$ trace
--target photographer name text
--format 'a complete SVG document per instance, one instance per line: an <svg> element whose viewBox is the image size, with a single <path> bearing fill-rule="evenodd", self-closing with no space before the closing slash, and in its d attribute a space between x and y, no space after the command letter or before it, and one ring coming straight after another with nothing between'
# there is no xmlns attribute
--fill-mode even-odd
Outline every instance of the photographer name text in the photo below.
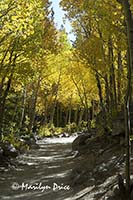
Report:
<svg viewBox="0 0 133 200"><path fill-rule="evenodd" d="M43 192L48 190L57 191L63 191L61 190L67 191L71 189L70 185L64 185L62 182L60 185L56 183L54 183L51 185L44 185L40 182L41 183L30 184L22 182L21 184L20 184L16 182L14 182L11 187L13 190L20 190L24 191L31 190L35 191L37 190Z"/></svg>

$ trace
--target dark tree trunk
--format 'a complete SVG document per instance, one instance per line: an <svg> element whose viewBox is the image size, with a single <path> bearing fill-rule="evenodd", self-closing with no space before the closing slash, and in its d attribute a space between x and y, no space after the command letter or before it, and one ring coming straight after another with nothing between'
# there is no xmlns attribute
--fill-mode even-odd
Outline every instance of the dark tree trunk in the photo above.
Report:
<svg viewBox="0 0 133 200"><path fill-rule="evenodd" d="M114 62L113 47L112 40L111 38L109 39L108 48L109 48L108 53L109 60L110 72L110 97L111 107L111 111L114 112L114 111L117 112L117 99L116 86L115 75Z"/></svg>
<svg viewBox="0 0 133 200"><path fill-rule="evenodd" d="M74 121L77 125L78 115L78 106L74 111Z"/></svg>
<svg viewBox="0 0 133 200"><path fill-rule="evenodd" d="M84 110L83 108L80 108L79 114L78 125L79 127L83 118Z"/></svg>
<svg viewBox="0 0 133 200"><path fill-rule="evenodd" d="M109 111L110 108L110 98L109 98L110 96L110 92L108 80L108 76L106 74L105 79L105 88L106 102L106 108L109 113L110 109Z"/></svg>
<svg viewBox="0 0 133 200"><path fill-rule="evenodd" d="M20 109L22 109L21 113L20 124L20 130L21 130L23 125L25 113L26 104L26 100L27 94L26 87L23 88L22 99L22 108Z"/></svg>
<svg viewBox="0 0 133 200"><path fill-rule="evenodd" d="M59 104L57 102L56 111L56 127L59 127L59 114L60 110L59 109Z"/></svg>
<svg viewBox="0 0 133 200"><path fill-rule="evenodd" d="M60 83L62 70L60 69L58 80L57 84L55 84L57 83L53 84L53 93L55 96L55 97L52 104L50 118L50 124L53 124L54 120L55 110L57 102L58 92Z"/></svg>
<svg viewBox="0 0 133 200"><path fill-rule="evenodd" d="M34 125L35 114L36 110L36 105L38 92L40 84L40 76L38 79L37 85L33 87L32 98L31 103L30 116L30 120L28 130L30 135L32 133L32 129Z"/></svg>
<svg viewBox="0 0 133 200"><path fill-rule="evenodd" d="M122 87L122 83L121 85L122 79L121 81L123 72L122 65L122 60L121 55L121 51L118 51L118 66L117 81L117 87L118 93L117 97L118 101L118 105L121 105L121 96L122 98L121 94L122 95L121 91Z"/></svg>
<svg viewBox="0 0 133 200"><path fill-rule="evenodd" d="M102 111L102 113L105 109L104 108L103 99L102 90L101 83L99 77L99 76L96 72L95 76L96 76L97 85L99 96L100 104Z"/></svg>
<svg viewBox="0 0 133 200"><path fill-rule="evenodd" d="M127 93L125 99L125 121L126 129L125 127L126 133L126 189L128 193L128 199L130 199L130 193L129 195L130 187L130 151L129 140L131 129L130 131L129 120L129 105L131 102L133 95L133 90L132 92L133 84L133 16L131 10L131 8L129 0L118 0L122 5L124 10L126 22L127 27L127 31L128 47L128 80Z"/></svg>
<svg viewBox="0 0 133 200"><path fill-rule="evenodd" d="M9 78L7 84L7 85L2 98L0 108L0 134L2 132L3 126L3 122L5 111L6 98L7 98L11 85L11 84L13 73L12 73Z"/></svg>

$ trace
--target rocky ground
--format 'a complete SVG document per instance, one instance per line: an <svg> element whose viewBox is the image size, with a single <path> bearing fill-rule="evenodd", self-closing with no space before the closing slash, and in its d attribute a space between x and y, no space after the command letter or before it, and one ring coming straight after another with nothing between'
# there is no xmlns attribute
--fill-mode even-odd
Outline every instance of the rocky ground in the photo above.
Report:
<svg viewBox="0 0 133 200"><path fill-rule="evenodd" d="M76 138L72 145L73 152L76 152L74 158L75 166L72 172L71 178L72 184L76 191L80 188L84 190L85 187L86 189L84 193L83 191L78 199L91 200L95 199L96 200L117 200L121 199L120 197L120 193L118 189L118 183L117 179L119 172L124 178L124 173L125 163L124 165L125 158L125 154L124 135L121 134L112 136L113 135L95 137L97 136L92 137L88 134L84 134Z"/></svg>
<svg viewBox="0 0 133 200"><path fill-rule="evenodd" d="M35 139L29 137L27 138L20 138L19 145L17 148L10 142L8 141L0 142L0 171L4 170L6 168L10 169L15 168L16 168L18 164L16 160L16 158L19 154L23 154L26 151L31 148L36 148L39 146L36 143Z"/></svg>
<svg viewBox="0 0 133 200"><path fill-rule="evenodd" d="M74 163L70 181L71 185L74 189L77 196L71 199L72 200L76 199L87 200L117 200L121 199L120 194L118 187L118 174L122 174L124 178L125 160L125 138L123 134L111 135L96 136L96 134L94 133L88 134L80 134L74 141L72 145L73 154L74 154L72 162ZM4 144L0 143L0 169L2 165L3 166L14 168L16 164L14 159L20 152L14 148L11 144L7 143L8 144ZM132 168L133 164L131 157L131 172L133 172ZM33 140L30 145L35 145ZM79 194L78 191L82 191ZM27 143L25 138L24 142L25 141ZM29 144L29 140L28 143Z"/></svg>

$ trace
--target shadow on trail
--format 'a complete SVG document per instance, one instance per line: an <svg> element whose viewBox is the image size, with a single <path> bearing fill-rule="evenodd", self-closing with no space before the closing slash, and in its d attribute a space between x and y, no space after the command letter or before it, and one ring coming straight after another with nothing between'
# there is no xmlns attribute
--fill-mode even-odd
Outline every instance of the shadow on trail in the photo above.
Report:
<svg viewBox="0 0 133 200"><path fill-rule="evenodd" d="M39 149L34 149L30 150L27 154L22 155L18 157L19 167L15 170L8 170L1 173L0 182L0 199L3 200L9 199L10 200L38 200L36 199L42 200L46 199L49 200L56 199L61 200L69 197L75 192L71 186L70 179L70 174L72 170L74 164L72 160L71 144L75 137L71 137L69 138L51 138L38 141Z"/></svg>

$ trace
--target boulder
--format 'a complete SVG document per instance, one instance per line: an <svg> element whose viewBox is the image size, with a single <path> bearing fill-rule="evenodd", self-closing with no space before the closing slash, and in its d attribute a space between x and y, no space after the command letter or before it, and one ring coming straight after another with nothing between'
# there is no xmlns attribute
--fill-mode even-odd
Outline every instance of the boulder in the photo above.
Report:
<svg viewBox="0 0 133 200"><path fill-rule="evenodd" d="M72 146L72 150L75 151L79 151L80 152L84 147L85 149L88 140L89 138L90 140L91 136L90 134L83 134L81 135L80 135L73 141Z"/></svg>
<svg viewBox="0 0 133 200"><path fill-rule="evenodd" d="M124 111L119 113L118 113L116 117L114 117L112 124L113 125L112 130L112 135L121 135L125 136L125 122L124 115Z"/></svg>
<svg viewBox="0 0 133 200"><path fill-rule="evenodd" d="M0 155L4 154L3 153L3 149L0 145Z"/></svg>
<svg viewBox="0 0 133 200"><path fill-rule="evenodd" d="M113 121L113 126L112 135L122 135L123 134L124 135L125 134L125 130L124 121L118 120L114 122Z"/></svg>
<svg viewBox="0 0 133 200"><path fill-rule="evenodd" d="M2 149L3 147L3 155L7 157L14 157L14 158L18 156L18 152L15 147L11 144L7 142L5 144L4 142Z"/></svg>

